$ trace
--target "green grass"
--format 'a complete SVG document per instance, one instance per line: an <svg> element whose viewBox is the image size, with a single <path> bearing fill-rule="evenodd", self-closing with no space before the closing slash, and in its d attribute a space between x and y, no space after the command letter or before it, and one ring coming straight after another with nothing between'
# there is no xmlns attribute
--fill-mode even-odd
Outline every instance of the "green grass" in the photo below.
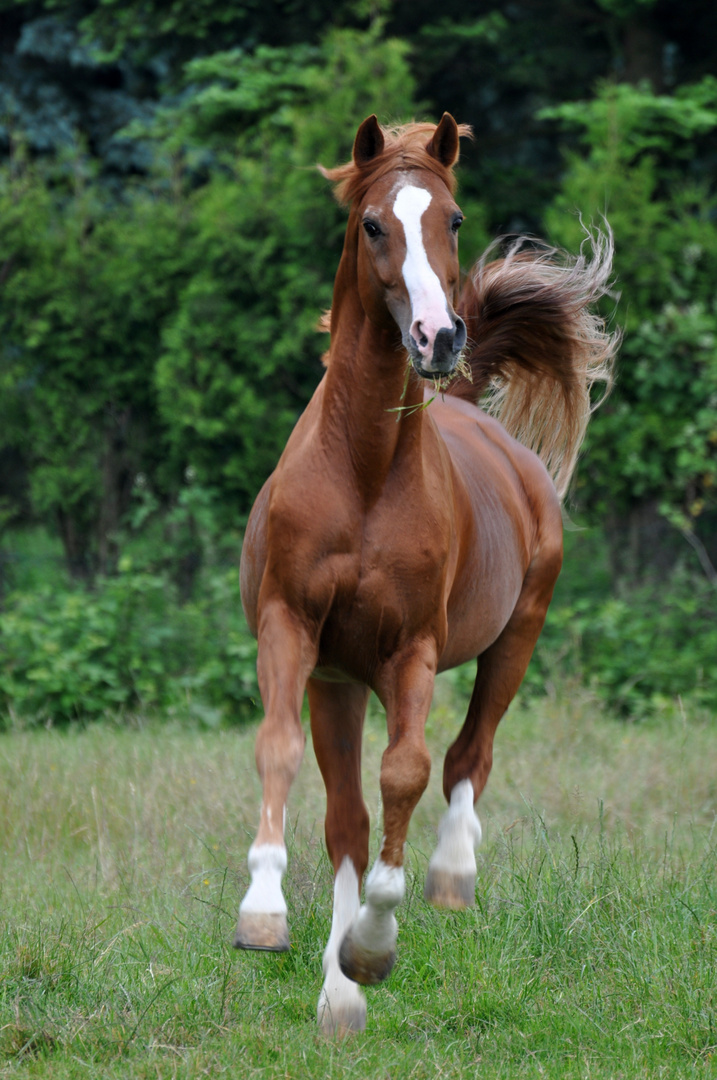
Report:
<svg viewBox="0 0 717 1080"><path fill-rule="evenodd" d="M287 889L293 945L285 956L233 952L228 943L246 878L245 857L255 827L259 795L252 750L254 730L205 732L153 724L132 731L108 725L79 730L5 734L0 744L0 1076L50 1078L177 1077L528 1078L717 1077L717 779L714 723L688 716L654 725L627 726L602 715L587 695L575 687L561 699L516 707L499 730L493 776L480 805L486 837L479 852L478 906L465 913L438 913L422 902L422 880L441 809L440 755L459 723L450 680L440 687L427 731L435 762L431 785L414 817L410 839L407 898L400 911L399 959L388 982L368 991L368 1030L342 1043L327 1042L316 1032L315 1011L331 908L331 876L322 841L323 794L310 748L291 800ZM371 715L366 734L366 790L379 842L378 764L385 740L380 716Z"/></svg>

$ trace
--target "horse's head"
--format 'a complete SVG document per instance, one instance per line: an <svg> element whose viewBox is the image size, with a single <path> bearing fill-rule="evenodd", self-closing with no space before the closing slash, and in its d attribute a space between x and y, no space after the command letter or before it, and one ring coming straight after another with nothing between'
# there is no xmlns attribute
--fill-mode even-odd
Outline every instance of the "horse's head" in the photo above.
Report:
<svg viewBox="0 0 717 1080"><path fill-rule="evenodd" d="M359 234L357 260L359 293L364 310L373 323L384 327L396 323L415 370L423 377L446 375L455 368L466 341L466 326L453 309L459 281L457 233L464 218L452 195L452 168L458 156L459 127L447 112L427 142L424 135L416 146L415 129L407 146L396 140L386 148L384 135L374 115L365 120L357 132L353 153L353 165L368 181L354 203Z"/></svg>

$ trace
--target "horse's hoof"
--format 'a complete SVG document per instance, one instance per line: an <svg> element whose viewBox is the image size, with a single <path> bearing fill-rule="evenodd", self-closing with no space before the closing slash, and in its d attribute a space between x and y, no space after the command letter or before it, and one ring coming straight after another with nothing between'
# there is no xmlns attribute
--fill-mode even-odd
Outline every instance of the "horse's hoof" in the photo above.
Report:
<svg viewBox="0 0 717 1080"><path fill-rule="evenodd" d="M436 869L429 867L425 883L424 894L425 899L435 907L458 910L474 905L475 899L475 877L471 874L458 874Z"/></svg>
<svg viewBox="0 0 717 1080"><path fill-rule="evenodd" d="M321 1001L318 1010L318 1023L321 1033L328 1038L340 1039L348 1035L364 1031L366 1027L367 1010L365 1000L357 987L357 996L350 1002L336 1004L332 1007L328 1002Z"/></svg>
<svg viewBox="0 0 717 1080"><path fill-rule="evenodd" d="M289 950L290 946L286 914L280 913L269 914L240 912L239 920L232 944L235 948L281 952Z"/></svg>
<svg viewBox="0 0 717 1080"><path fill-rule="evenodd" d="M339 953L339 965L345 976L353 981L362 985L375 985L385 980L393 968L396 958L396 949L391 949L387 952L373 952L361 947L353 942L349 932L343 939Z"/></svg>

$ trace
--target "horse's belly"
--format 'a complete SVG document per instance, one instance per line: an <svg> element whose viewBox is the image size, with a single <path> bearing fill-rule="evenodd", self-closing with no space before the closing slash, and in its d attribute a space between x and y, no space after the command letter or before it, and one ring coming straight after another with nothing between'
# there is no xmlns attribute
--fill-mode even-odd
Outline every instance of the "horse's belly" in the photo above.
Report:
<svg viewBox="0 0 717 1080"><path fill-rule="evenodd" d="M502 632L512 615L523 587L527 565L526 552L517 534L508 528L479 543L465 566L461 568L453 584L448 601L448 634L445 647L439 659L439 670L446 670L476 658L494 643Z"/></svg>
<svg viewBox="0 0 717 1080"><path fill-rule="evenodd" d="M352 676L340 668L329 666L319 663L315 668L312 674L313 677L325 682L340 683L363 683L365 680Z"/></svg>

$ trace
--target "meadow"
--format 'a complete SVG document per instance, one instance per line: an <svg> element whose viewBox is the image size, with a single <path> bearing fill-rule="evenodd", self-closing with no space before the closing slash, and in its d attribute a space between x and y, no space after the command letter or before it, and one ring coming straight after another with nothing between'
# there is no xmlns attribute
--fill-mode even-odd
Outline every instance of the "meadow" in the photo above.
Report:
<svg viewBox="0 0 717 1080"><path fill-rule="evenodd" d="M323 843L323 790L310 744L289 807L289 869L286 885L293 948L284 955L236 953L229 943L247 874L245 860L257 819L259 789L253 762L254 726L212 730L151 720L53 730L10 731L0 737L0 1077L84 1078L297 1077L408 1078L559 1078L717 1077L717 779L714 721L684 708L652 722L629 724L610 716L579 684L560 687L550 698L517 701L498 731L493 775L478 808L484 828L475 908L458 914L434 911L422 899L423 879L441 809L441 752L458 728L461 706L454 679L440 682L427 730L434 763L430 787L414 815L407 854L408 890L401 909L398 963L386 984L368 990L367 1033L331 1043L317 1033L315 1014L331 911L331 874ZM380 710L372 706L365 738L365 785L376 849L380 837L379 760L386 739Z"/></svg>

